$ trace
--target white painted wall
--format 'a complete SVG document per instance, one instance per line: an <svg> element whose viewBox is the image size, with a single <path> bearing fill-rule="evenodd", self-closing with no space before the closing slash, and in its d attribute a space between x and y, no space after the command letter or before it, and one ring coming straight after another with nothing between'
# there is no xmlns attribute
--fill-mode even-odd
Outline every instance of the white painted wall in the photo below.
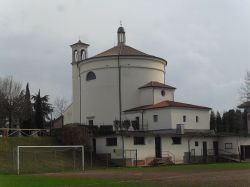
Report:
<svg viewBox="0 0 250 187"><path fill-rule="evenodd" d="M80 89L79 72L78 68L76 64L73 64L72 67L72 123L80 123ZM67 118L66 121L69 121Z"/></svg>
<svg viewBox="0 0 250 187"><path fill-rule="evenodd" d="M223 137L223 136L219 138L220 142L219 140L219 149L225 151L224 153L226 154L228 153L239 154L241 144L242 145L250 145L250 137L236 136L227 136ZM225 146L226 143L232 143L232 149L226 149Z"/></svg>
<svg viewBox="0 0 250 187"><path fill-rule="evenodd" d="M106 137L97 137L96 140L96 153L102 154L106 153L107 155L108 153L111 154L111 158L122 158L122 156L121 155L116 153L114 150L117 149L122 149L122 141L121 137L113 136L108 136L111 137L117 137L117 146L107 146L106 143Z"/></svg>
<svg viewBox="0 0 250 187"><path fill-rule="evenodd" d="M79 64L81 77L81 123L88 124L88 118L90 117L94 119L94 124L103 125L113 125L113 120L119 119L119 86L118 65L118 61L117 57L110 57L106 58L101 58L91 59L83 61ZM138 88L151 81L164 82L165 66L164 62L156 58L134 57L120 57L121 75L121 81L122 111L135 107L140 106L140 91ZM73 91L73 122L80 122L80 104L79 106L80 99L79 78L78 74L79 74L76 64L73 64L72 69ZM89 71L93 71L96 75L96 80L86 81L86 75Z"/></svg>
<svg viewBox="0 0 250 187"><path fill-rule="evenodd" d="M138 106L148 105L153 104L154 97L153 93L154 95L154 92L152 88L142 88L144 89L140 89L139 92L139 96L140 102Z"/></svg>
<svg viewBox="0 0 250 187"><path fill-rule="evenodd" d="M210 129L210 115L209 110L199 109L178 108L177 108L172 108L171 111L171 117L172 123L171 121L172 127L172 128L176 128L176 124L184 124L184 128L187 129ZM184 114L186 117L186 122L183 122L183 118ZM196 122L196 116L200 117L198 122Z"/></svg>
<svg viewBox="0 0 250 187"><path fill-rule="evenodd" d="M176 164L177 163L182 163L184 162L184 158L185 152L189 152L188 145L188 138L190 141L190 151L195 148L195 155L198 156L202 156L203 147L203 141L207 142L207 149L209 150L213 149L213 142L218 140L217 139L216 137L182 137L181 144L175 146L172 142L172 138L174 135L173 136L167 135L163 135L162 137L161 135L162 149L162 157L166 156L166 151L168 151L174 154ZM134 145L134 136L124 137L124 148L127 149L136 149L137 151L137 156L138 160L144 160L151 157L155 157L155 137L151 135L149 135L145 137L145 145ZM97 153L111 153L111 157L114 158L122 158L122 154L116 154L113 149L121 149L122 147L122 141L121 137L118 137L118 145L116 146L106 146L106 137L99 137L97 138L96 139L97 149ZM195 146L195 141L198 141L198 146Z"/></svg>
<svg viewBox="0 0 250 187"><path fill-rule="evenodd" d="M74 105L71 104L63 113L64 118L63 122L64 124L63 125L69 124L73 123L73 119L72 110L73 109L72 106Z"/></svg>
<svg viewBox="0 0 250 187"><path fill-rule="evenodd" d="M218 139L211 137L192 137L194 138L188 137L182 137L182 143L180 144L176 144L176 145L172 143L172 136L166 136L162 137L162 150L164 154L164 151L169 151L175 155L175 162L178 163L183 163L184 161L184 154L189 151L188 146L188 139L190 139L190 152L191 150L191 149L195 149L196 156L201 156L202 154L202 144L204 141L207 142L207 149L213 149L213 141L215 141ZM199 146L197 147L195 147L195 141L197 141L199 142Z"/></svg>
<svg viewBox="0 0 250 187"><path fill-rule="evenodd" d="M155 88L153 89L154 91L154 104L164 101L174 101L174 90L166 89ZM164 90L165 92L165 96L162 96L161 91Z"/></svg>
<svg viewBox="0 0 250 187"><path fill-rule="evenodd" d="M178 108L174 108L170 107L172 108L161 108L150 110L145 110L143 113L143 117L144 125L148 127L149 130L170 129L176 129L176 124L184 124L184 128L187 129L210 129L210 125L209 110L194 109ZM136 112L125 113L127 119L134 120L135 116L140 116L141 119L141 110ZM158 120L159 121L155 122L153 117L154 115L158 115ZM187 116L186 117L186 122L183 122L183 115ZM196 116L200 117L198 122L196 122Z"/></svg>

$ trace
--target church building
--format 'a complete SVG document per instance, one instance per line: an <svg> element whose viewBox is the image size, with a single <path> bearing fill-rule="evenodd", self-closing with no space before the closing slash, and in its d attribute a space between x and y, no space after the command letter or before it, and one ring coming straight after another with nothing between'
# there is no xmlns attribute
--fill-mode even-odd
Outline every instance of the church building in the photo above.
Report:
<svg viewBox="0 0 250 187"><path fill-rule="evenodd" d="M72 91L73 99L72 103L64 113L64 125L71 124L79 124L92 126L105 127L114 133L96 136L93 141L96 154L109 153L112 159L118 162L125 159L127 165L134 165L136 160L136 164L147 165L160 159L160 162L168 161L174 163L183 163L192 161L197 162L212 159L216 159L220 152L220 150L224 150L223 154L226 154L226 150L233 155L239 155L239 145L234 144L228 137L219 137L214 131L210 130L210 108L206 106L195 105L176 101L174 96L176 89L175 87L166 82L166 68L168 63L165 59L152 55L147 54L132 47L126 44L126 37L125 30L121 25L117 32L117 45L92 57L88 57L88 50L89 44L79 41L71 46L72 50Z"/></svg>

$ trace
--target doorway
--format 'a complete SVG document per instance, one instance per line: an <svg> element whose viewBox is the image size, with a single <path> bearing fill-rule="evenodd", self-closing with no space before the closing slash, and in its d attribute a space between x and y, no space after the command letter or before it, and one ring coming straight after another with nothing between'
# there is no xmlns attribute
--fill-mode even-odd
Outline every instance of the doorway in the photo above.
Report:
<svg viewBox="0 0 250 187"><path fill-rule="evenodd" d="M207 156L207 142L205 140L203 143L203 156L204 162L206 160Z"/></svg>
<svg viewBox="0 0 250 187"><path fill-rule="evenodd" d="M218 147L218 143L219 142L215 141L214 140L213 145L214 155L217 162L218 160L218 153L219 155Z"/></svg>
<svg viewBox="0 0 250 187"><path fill-rule="evenodd" d="M241 147L241 160L243 160L250 159L250 146L248 145L243 146L241 145L240 149Z"/></svg>
<svg viewBox="0 0 250 187"><path fill-rule="evenodd" d="M162 157L161 142L161 137L157 136L156 138L155 136L155 157L157 158L161 158Z"/></svg>

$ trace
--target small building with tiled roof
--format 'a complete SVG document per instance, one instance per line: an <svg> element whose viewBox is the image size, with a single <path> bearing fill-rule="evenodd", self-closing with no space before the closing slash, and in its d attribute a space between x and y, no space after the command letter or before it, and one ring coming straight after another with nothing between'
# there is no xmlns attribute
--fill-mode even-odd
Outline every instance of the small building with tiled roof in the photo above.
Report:
<svg viewBox="0 0 250 187"><path fill-rule="evenodd" d="M210 130L210 107L176 101L175 95L176 87L170 86L166 79L166 72L167 60L145 53L126 44L126 35L125 30L121 25L117 32L117 45L91 57L88 56L88 50L90 45L79 41L71 46L72 50L72 103L68 109L64 112L64 123L74 123L92 126L96 126L96 128L109 130L108 133L95 135L93 142L93 148L95 153L101 153L110 154L111 159L118 161L122 159L131 165L135 164L139 160L142 165L147 165L152 162L162 158L167 158L173 163L184 163L193 161L197 162L212 159L217 159L220 150L237 147L236 143L237 138L219 137L214 131ZM247 144L248 139L244 139L242 144ZM231 154L237 154L238 149ZM230 144L231 139L233 143Z"/></svg>

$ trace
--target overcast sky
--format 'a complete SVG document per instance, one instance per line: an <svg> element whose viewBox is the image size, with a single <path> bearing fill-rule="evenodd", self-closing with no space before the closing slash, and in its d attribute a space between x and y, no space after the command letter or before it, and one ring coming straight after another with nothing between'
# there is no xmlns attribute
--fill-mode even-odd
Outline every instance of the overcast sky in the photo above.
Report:
<svg viewBox="0 0 250 187"><path fill-rule="evenodd" d="M71 87L71 50L69 45L76 42L80 36L82 41L90 44L89 51L89 57L114 46L116 42L116 32L121 19L126 31L127 44L144 52L164 58L169 62L166 68L166 80L167 84L177 87L175 100L195 104L208 106L221 111L236 107L239 102L239 88L244 78L246 71L250 69L250 1L246 0L134 0L107 0L103 1L91 0L0 0L0 77L11 75L17 80L21 81L25 85L29 81L32 94L41 89L41 94L49 94L52 100L57 96L64 96L70 100L72 92Z"/></svg>

